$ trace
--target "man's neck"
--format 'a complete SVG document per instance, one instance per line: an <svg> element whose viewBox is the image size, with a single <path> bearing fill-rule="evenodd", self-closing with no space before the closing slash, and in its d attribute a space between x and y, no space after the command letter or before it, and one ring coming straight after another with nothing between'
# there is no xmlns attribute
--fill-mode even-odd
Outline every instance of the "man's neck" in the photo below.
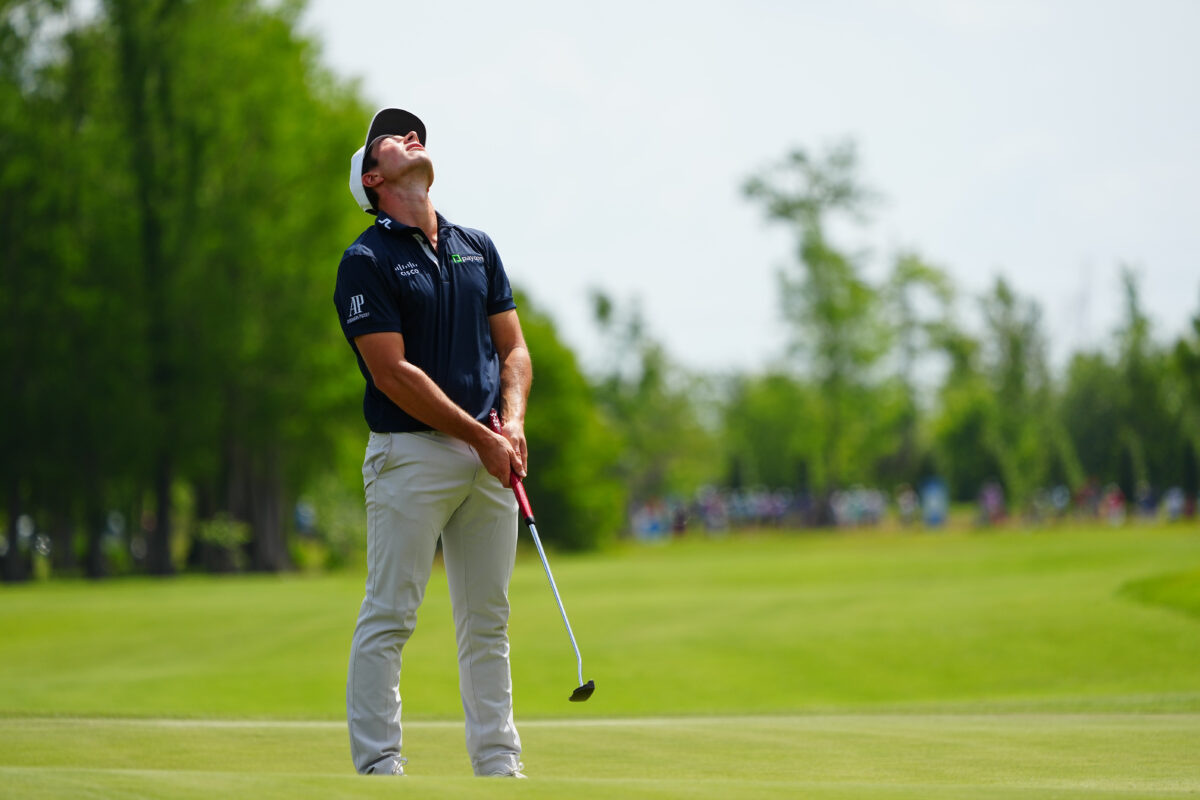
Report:
<svg viewBox="0 0 1200 800"><path fill-rule="evenodd" d="M379 209L400 223L421 229L433 247L437 248L437 221L436 212L426 189L415 188L407 190L398 189L379 196Z"/></svg>

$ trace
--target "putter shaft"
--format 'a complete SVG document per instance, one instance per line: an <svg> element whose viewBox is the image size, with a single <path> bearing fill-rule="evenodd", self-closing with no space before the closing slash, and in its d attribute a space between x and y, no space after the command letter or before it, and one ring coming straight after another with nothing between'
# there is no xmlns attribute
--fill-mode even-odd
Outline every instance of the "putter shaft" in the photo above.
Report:
<svg viewBox="0 0 1200 800"><path fill-rule="evenodd" d="M537 550L576 657L579 686L569 698L573 702L585 701L593 694L595 687L594 681L588 681L585 685L582 675L582 657L554 579L537 530L531 505L521 479L516 473L512 472L510 476L511 487ZM502 428L498 412L494 408L490 413L490 423L494 432L502 435Z"/></svg>
<svg viewBox="0 0 1200 800"><path fill-rule="evenodd" d="M558 591L547 559L534 523L531 517L526 520L529 530L544 567L548 580L561 615L577 659L577 667L579 683L582 687L584 682L582 675L582 657Z"/></svg>

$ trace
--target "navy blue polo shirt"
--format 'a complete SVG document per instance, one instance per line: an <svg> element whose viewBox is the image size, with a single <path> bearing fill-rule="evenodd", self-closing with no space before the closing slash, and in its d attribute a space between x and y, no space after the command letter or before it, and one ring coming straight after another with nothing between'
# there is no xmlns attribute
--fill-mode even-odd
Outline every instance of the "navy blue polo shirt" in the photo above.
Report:
<svg viewBox="0 0 1200 800"><path fill-rule="evenodd" d="M372 432L406 432L431 430L429 426L405 413L377 388L354 341L355 337L375 332L399 332L404 336L405 358L426 373L458 406L482 422L497 403L499 388L499 359L491 337L489 317L516 307L502 262L490 237L484 232L455 225L438 213L438 247L435 253L421 229L407 226L380 212L374 223L344 252L338 270L334 299L343 331L354 352L367 385L362 409Z"/></svg>

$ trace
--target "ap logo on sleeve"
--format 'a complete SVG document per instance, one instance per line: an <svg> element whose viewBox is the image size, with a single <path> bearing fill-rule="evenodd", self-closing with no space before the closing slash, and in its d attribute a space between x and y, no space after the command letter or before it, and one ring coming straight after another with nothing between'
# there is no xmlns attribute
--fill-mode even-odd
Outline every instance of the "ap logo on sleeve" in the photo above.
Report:
<svg viewBox="0 0 1200 800"><path fill-rule="evenodd" d="M364 302L364 295L359 294L351 297L350 302L349 315L346 320L347 324L355 322L370 316L370 312L363 312Z"/></svg>

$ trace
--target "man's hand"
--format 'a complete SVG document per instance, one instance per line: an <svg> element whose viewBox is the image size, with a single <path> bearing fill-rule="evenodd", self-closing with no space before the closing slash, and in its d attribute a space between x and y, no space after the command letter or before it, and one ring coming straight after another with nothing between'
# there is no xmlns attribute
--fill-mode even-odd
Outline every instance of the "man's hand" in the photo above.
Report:
<svg viewBox="0 0 1200 800"><path fill-rule="evenodd" d="M522 480L526 475L525 465L527 457L527 449L522 423L518 421L507 421L502 425L498 414L494 408L490 413L489 423L491 432L499 439L503 441L508 458L508 471L502 475L492 470L489 466L489 472L500 479L505 488L511 488L511 478L514 473ZM481 450L480 459L488 466ZM497 465L503 470L503 463L498 460Z"/></svg>
<svg viewBox="0 0 1200 800"><path fill-rule="evenodd" d="M520 478L524 479L527 473L528 461L528 450L522 422L514 420L504 420L502 426L502 432L520 457L519 464L514 464L513 468Z"/></svg>
<svg viewBox="0 0 1200 800"><path fill-rule="evenodd" d="M498 479L505 488L512 488L511 475L515 474L522 478L525 476L524 464L520 453L506 436L487 431L484 439L475 446L482 463L489 473Z"/></svg>

